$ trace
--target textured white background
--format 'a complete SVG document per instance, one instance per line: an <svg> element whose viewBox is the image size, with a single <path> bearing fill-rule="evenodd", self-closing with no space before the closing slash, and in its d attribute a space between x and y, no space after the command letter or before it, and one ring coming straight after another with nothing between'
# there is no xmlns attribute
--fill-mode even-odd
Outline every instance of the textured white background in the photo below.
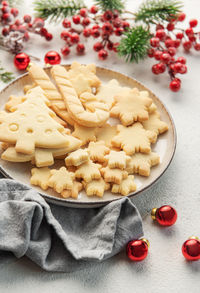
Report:
<svg viewBox="0 0 200 293"><path fill-rule="evenodd" d="M166 104L174 119L177 131L178 139L177 149L173 162L162 178L150 189L141 195L137 196L134 201L144 217L144 225L145 235L150 241L149 255L146 260L140 263L130 263L123 251L118 255L102 263L87 267L82 271L68 274L60 273L47 273L40 270L37 266L26 259L17 260L13 262L8 260L6 264L0 266L0 292L49 292L71 292L76 293L103 292L156 292L199 292L200 280L200 262L189 263L185 261L181 253L182 243L192 234L200 236L200 184L199 180L200 166L200 136L199 132L200 116L200 70L200 53L194 52L187 56L188 74L182 77L182 90L175 94L168 90L168 79L167 74L157 77L152 75L150 71L153 60L150 59L138 65L127 64L113 56L103 63L98 60L96 54L90 50L85 56L79 57L72 55L62 62L70 63L74 60L85 63L94 62L99 65L114 69L136 78L152 90ZM161 228L152 222L150 215L151 208L164 204L171 204L178 210L178 220L175 226L167 228ZM58 36L53 41L48 43L36 36L28 45L26 52L42 58L49 49L59 50L63 42L58 38L61 30L61 25L50 25L49 30ZM185 8L188 18L197 18L200 22L199 0L184 0ZM15 71L12 61L12 57L7 53L0 51L0 59L8 70ZM130 0L126 2L129 9L135 10L142 1L136 0ZM23 13L32 13L31 0L24 0ZM4 86L1 82L0 89ZM16 75L20 74L16 70Z"/></svg>

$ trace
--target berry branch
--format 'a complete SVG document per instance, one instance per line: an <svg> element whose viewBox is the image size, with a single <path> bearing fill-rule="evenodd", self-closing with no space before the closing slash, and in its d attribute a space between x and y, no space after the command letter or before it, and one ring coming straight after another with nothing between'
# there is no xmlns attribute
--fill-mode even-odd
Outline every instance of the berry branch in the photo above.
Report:
<svg viewBox="0 0 200 293"><path fill-rule="evenodd" d="M112 11L116 10L120 12L122 12L124 9L124 2L120 0L96 0L94 1L97 6L104 12L108 10Z"/></svg>
<svg viewBox="0 0 200 293"><path fill-rule="evenodd" d="M81 0L45 0L41 1L37 0L34 3L36 12L38 17L45 19L49 18L50 21L56 21L60 18L65 18L65 17L74 15L76 12L85 6L84 2Z"/></svg>

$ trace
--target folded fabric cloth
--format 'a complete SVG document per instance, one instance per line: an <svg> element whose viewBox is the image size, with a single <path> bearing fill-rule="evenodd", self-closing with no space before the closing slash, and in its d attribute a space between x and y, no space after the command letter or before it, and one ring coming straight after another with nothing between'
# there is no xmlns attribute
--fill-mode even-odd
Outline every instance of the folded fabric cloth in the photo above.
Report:
<svg viewBox="0 0 200 293"><path fill-rule="evenodd" d="M91 263L95 261L102 261L116 254L132 239L137 239L143 235L142 221L139 213L137 209L127 197L126 197L99 208L86 209L70 208L48 204L34 189L10 179L0 179L0 255L4 252L11 252L18 258L25 255L44 269L48 271L58 271L69 272L80 269L86 262Z"/></svg>

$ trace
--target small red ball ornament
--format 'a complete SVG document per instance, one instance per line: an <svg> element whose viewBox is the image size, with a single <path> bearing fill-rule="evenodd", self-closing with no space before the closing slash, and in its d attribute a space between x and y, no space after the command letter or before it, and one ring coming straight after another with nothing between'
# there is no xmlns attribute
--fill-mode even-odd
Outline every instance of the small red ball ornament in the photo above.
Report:
<svg viewBox="0 0 200 293"><path fill-rule="evenodd" d="M143 238L142 239L134 240L130 241L127 245L126 251L127 253L128 258L133 261L141 261L145 259L147 257L148 253L149 241L147 239Z"/></svg>
<svg viewBox="0 0 200 293"><path fill-rule="evenodd" d="M198 237L193 236L191 237L183 243L182 248L182 253L184 257L188 260L193 261L199 260L200 258L200 241Z"/></svg>
<svg viewBox="0 0 200 293"><path fill-rule="evenodd" d="M55 51L51 51L47 52L44 58L45 63L48 64L52 65L59 64L60 64L61 60L61 58L60 54Z"/></svg>
<svg viewBox="0 0 200 293"><path fill-rule="evenodd" d="M168 205L164 205L159 208L153 208L151 212L151 215L152 219L157 221L160 225L165 226L170 226L174 224L176 222L177 218L177 214L176 210L172 207Z"/></svg>
<svg viewBox="0 0 200 293"><path fill-rule="evenodd" d="M14 60L14 64L18 70L25 70L27 67L30 61L30 59L28 55L22 52L23 53L20 53L16 55L15 54Z"/></svg>

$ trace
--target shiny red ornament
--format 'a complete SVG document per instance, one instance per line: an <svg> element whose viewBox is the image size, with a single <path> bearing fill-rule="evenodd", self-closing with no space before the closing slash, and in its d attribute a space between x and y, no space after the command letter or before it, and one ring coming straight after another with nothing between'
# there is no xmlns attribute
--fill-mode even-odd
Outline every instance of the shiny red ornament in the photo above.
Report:
<svg viewBox="0 0 200 293"><path fill-rule="evenodd" d="M156 208L152 209L151 215L152 219L157 221L160 225L165 226L170 226L174 224L176 222L177 218L177 214L176 210L172 207L168 205L164 205L159 208Z"/></svg>
<svg viewBox="0 0 200 293"><path fill-rule="evenodd" d="M148 253L149 241L147 239L143 238L142 239L134 240L130 241L127 245L126 250L128 258L133 261L141 261L145 259L147 257Z"/></svg>
<svg viewBox="0 0 200 293"><path fill-rule="evenodd" d="M17 54L14 58L14 64L18 70L25 70L30 62L30 57L26 54L22 52L22 53Z"/></svg>
<svg viewBox="0 0 200 293"><path fill-rule="evenodd" d="M199 260L200 258L200 241L198 237L193 236L191 237L183 243L182 248L182 253L184 257L188 260L193 261Z"/></svg>
<svg viewBox="0 0 200 293"><path fill-rule="evenodd" d="M60 64L61 60L61 57L59 53L55 51L51 51L47 52L44 58L45 63L48 64L52 65L59 64Z"/></svg>

